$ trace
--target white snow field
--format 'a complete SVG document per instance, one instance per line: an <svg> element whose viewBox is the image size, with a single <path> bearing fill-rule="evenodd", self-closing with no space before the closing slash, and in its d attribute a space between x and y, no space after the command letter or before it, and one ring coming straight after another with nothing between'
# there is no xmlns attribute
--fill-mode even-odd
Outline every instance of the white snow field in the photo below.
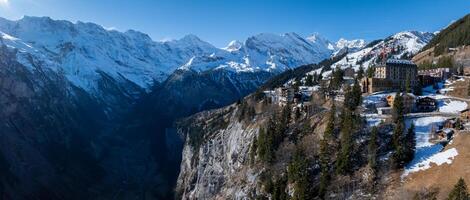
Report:
<svg viewBox="0 0 470 200"><path fill-rule="evenodd" d="M411 173L419 171L428 169L431 167L431 163L435 164L439 166L445 163L447 164L451 164L454 158L458 155L458 151L454 148L452 148L447 150L433 155L426 159L412 165L406 167L404 173L402 174L402 178L405 177Z"/></svg>

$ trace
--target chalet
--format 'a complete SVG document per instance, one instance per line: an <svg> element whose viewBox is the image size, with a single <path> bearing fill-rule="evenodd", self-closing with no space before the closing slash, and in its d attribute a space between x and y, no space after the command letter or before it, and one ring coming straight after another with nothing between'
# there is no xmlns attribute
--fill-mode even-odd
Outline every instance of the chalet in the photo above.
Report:
<svg viewBox="0 0 470 200"><path fill-rule="evenodd" d="M430 97L421 97L423 98L418 98L416 101L416 107L419 112L430 112L435 111L437 107L437 103L436 100Z"/></svg>
<svg viewBox="0 0 470 200"><path fill-rule="evenodd" d="M304 102L303 104L302 102L300 109L301 107L301 111L305 112L308 116L312 115L320 111L321 109L320 107L311 102Z"/></svg>
<svg viewBox="0 0 470 200"><path fill-rule="evenodd" d="M440 140L450 140L452 137L454 133L455 132L451 129L449 128L446 128L442 129L438 131L437 130L436 136L437 134L437 139Z"/></svg>
<svg viewBox="0 0 470 200"><path fill-rule="evenodd" d="M377 114L382 115L387 115L391 114L392 110L392 108L390 107L380 107L378 108L377 109Z"/></svg>
<svg viewBox="0 0 470 200"><path fill-rule="evenodd" d="M452 128L456 128L456 125L457 123L455 119L447 119L444 123L443 127L446 128L450 128L448 129Z"/></svg>
<svg viewBox="0 0 470 200"><path fill-rule="evenodd" d="M450 77L451 76L451 72L449 68L436 68L434 69L430 69L418 70L418 75L424 75L429 76L435 78L440 81L444 80Z"/></svg>
<svg viewBox="0 0 470 200"><path fill-rule="evenodd" d="M425 87L426 86L433 85L441 80L439 79L438 79L429 75L418 75L418 77L417 77L419 82L421 86Z"/></svg>
<svg viewBox="0 0 470 200"><path fill-rule="evenodd" d="M467 122L470 118L470 109L467 109L460 111L460 117L462 121L466 121Z"/></svg>
<svg viewBox="0 0 470 200"><path fill-rule="evenodd" d="M416 99L414 95L406 93L407 94L402 94L403 100L404 111L405 113L409 113L413 111L415 107L415 99ZM389 106L393 108L394 101L395 99L395 95L388 95L386 98Z"/></svg>
<svg viewBox="0 0 470 200"><path fill-rule="evenodd" d="M375 67L374 77L370 78L365 78L361 81L362 89L363 93L372 93L380 91L389 91L398 90L404 87L408 80L412 89L418 83L417 76L417 65L408 60L404 60L388 59L385 65Z"/></svg>

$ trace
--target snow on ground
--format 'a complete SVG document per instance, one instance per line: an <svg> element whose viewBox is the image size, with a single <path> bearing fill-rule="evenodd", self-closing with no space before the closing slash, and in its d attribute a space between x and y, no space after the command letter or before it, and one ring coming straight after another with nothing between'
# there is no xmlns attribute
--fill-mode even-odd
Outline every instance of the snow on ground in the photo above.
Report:
<svg viewBox="0 0 470 200"><path fill-rule="evenodd" d="M428 117L412 118L406 120L406 122L405 122L408 128L412 122L415 126L415 130L417 143L416 148L417 146L417 153L419 153L421 147L425 147L435 145L429 142L430 135L429 134L433 126L434 126L436 130L440 125L442 125L447 118L446 117L438 116L432 116Z"/></svg>
<svg viewBox="0 0 470 200"><path fill-rule="evenodd" d="M384 121L383 120L383 119L376 117L368 115L367 117L366 115L366 120L368 128L369 127L377 126Z"/></svg>
<svg viewBox="0 0 470 200"><path fill-rule="evenodd" d="M370 95L366 96L363 98L363 102L365 105L370 104L377 104L383 101L383 98L385 98L389 95L391 95L395 96L396 94L396 92L375 92L377 93L373 93Z"/></svg>
<svg viewBox="0 0 470 200"><path fill-rule="evenodd" d="M467 108L468 104L467 103L462 101L452 100L446 99L448 100L438 100L438 104L439 110L440 112L449 113L458 113L463 110Z"/></svg>
<svg viewBox="0 0 470 200"><path fill-rule="evenodd" d="M433 163L439 166L445 163L450 164L452 163L453 158L457 156L459 152L454 148L452 148L445 151L435 154L424 160L422 160L418 162L412 162L406 167L404 172L401 178L405 177L411 173L419 171L428 169L431 167L431 163Z"/></svg>

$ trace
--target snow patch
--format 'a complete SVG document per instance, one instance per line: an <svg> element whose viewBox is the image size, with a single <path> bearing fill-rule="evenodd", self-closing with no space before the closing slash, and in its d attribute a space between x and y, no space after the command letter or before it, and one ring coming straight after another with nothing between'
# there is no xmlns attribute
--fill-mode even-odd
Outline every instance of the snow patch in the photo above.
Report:
<svg viewBox="0 0 470 200"><path fill-rule="evenodd" d="M447 164L451 164L454 158L458 155L458 151L454 148L452 148L445 151L437 153L438 154L433 155L426 159L415 162L410 163L405 169L404 173L402 174L402 178L405 177L411 173L412 173L431 168L431 163L435 164L439 166L446 163Z"/></svg>

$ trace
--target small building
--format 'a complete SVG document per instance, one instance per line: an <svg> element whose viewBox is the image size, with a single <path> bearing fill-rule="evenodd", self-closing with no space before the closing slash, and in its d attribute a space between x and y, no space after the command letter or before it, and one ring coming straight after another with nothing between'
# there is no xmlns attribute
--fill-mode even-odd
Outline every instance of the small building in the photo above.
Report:
<svg viewBox="0 0 470 200"><path fill-rule="evenodd" d="M390 115L392 111L392 108L390 107L381 107L377 108L377 113L380 115Z"/></svg>
<svg viewBox="0 0 470 200"><path fill-rule="evenodd" d="M403 99L403 103L404 111L405 113L409 113L413 111L415 107L416 97L412 94L405 93L407 94L402 94ZM394 103L395 99L395 95L388 95L386 98L389 106L393 108Z"/></svg>
<svg viewBox="0 0 470 200"><path fill-rule="evenodd" d="M452 137L454 133L455 132L451 129L449 128L445 128L443 129L442 129L438 131L437 131L436 135L437 135L438 140L450 140Z"/></svg>
<svg viewBox="0 0 470 200"><path fill-rule="evenodd" d="M455 128L457 123L455 119L447 119L444 123L443 127L446 128L450 128L448 129L452 128Z"/></svg>
<svg viewBox="0 0 470 200"><path fill-rule="evenodd" d="M467 109L460 111L460 117L462 120L463 121L468 121L470 118L470 109L467 108Z"/></svg>
<svg viewBox="0 0 470 200"><path fill-rule="evenodd" d="M421 86L423 87L436 84L436 83L440 81L440 79L435 78L429 75L418 75L418 80Z"/></svg>
<svg viewBox="0 0 470 200"><path fill-rule="evenodd" d="M311 102L305 102L301 104L301 111L305 112L307 115L308 116L312 115L320 111L321 109L320 107L316 105Z"/></svg>
<svg viewBox="0 0 470 200"><path fill-rule="evenodd" d="M433 68L435 69L430 69L418 70L418 75L426 75L435 78L440 81L444 80L450 77L451 76L451 72L449 68Z"/></svg>
<svg viewBox="0 0 470 200"><path fill-rule="evenodd" d="M437 103L436 100L430 97L421 97L423 98L418 98L416 101L416 107L419 112L430 112L435 111L437 107Z"/></svg>

